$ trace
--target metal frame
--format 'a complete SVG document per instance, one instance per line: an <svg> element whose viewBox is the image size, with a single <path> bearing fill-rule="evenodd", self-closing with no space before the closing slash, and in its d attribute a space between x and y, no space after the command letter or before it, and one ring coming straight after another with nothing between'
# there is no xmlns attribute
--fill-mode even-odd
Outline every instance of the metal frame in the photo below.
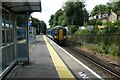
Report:
<svg viewBox="0 0 120 80"><path fill-rule="evenodd" d="M6 21L4 21L4 27L5 25L4 29L1 25L0 28L0 62L1 60L0 64L1 68L0 66L0 79L2 79L2 78L15 64L20 61L27 62L29 62L29 25L28 25L30 13L34 11L33 9L31 12L30 5L27 5L29 9L30 10L28 10L24 12L15 12L11 10L10 9L10 8L4 5L3 6L1 1L0 4L0 23L2 26L2 16L4 15L3 19L4 18L6 18L5 13L5 11L10 14L11 14L8 18L8 22L10 21L12 25L12 26L11 28L9 23L9 27L6 27ZM18 48L19 47L17 41L18 43L17 36L17 23L16 18L17 20L17 15L20 15L21 14L26 16L26 24L25 26L26 30L25 28L26 32L26 43L23 44L26 44L22 46L25 46L27 50L25 51L27 52L22 54L24 55L25 53L25 57L19 57ZM9 42L8 46L7 44L3 46L3 40L4 38L5 40L5 43ZM3 34L2 30L5 29L4 35L6 35L5 38L4 37L3 39L3 35L2 32ZM3 62L4 64L5 62L5 66L7 63L7 67L6 65L4 70L3 71L2 66L4 66ZM39 7L40 5L40 10L37 11L41 11L41 2L38 4L40 4ZM3 15L2 13L2 9L4 9ZM10 36L9 38L7 34L11 35ZM29 3L30 2L26 3L29 4ZM8 30L7 32L5 31ZM14 58L13 56L14 54ZM8 59L9 58L11 59Z"/></svg>
<svg viewBox="0 0 120 80"><path fill-rule="evenodd" d="M16 15L14 14L12 14L10 15L11 19L10 18L8 19L12 21L12 27L11 29L9 24L9 28L5 26L7 25L5 25L6 23L5 21L4 26L6 27L2 27L2 26L0 28L0 54L1 64L3 63L2 59L3 59L5 64L9 64L8 65L3 71L2 69L2 65L1 68L2 72L1 70L0 77L1 80L3 75L4 76L14 65L15 64L20 61L27 62L29 62L29 43L28 38L29 34L27 33L29 33L28 20L29 15L27 15L26 20L26 27L25 25L26 30L25 28L27 34L26 35L26 44L25 42L27 49L26 55L27 54L26 58L18 58L19 56L18 57L18 52L17 37L17 30L16 25L17 27ZM5 33L4 37L5 35L5 43L7 43L9 38L8 38L7 34L8 34L6 31L7 29L8 31L9 32L11 36L10 37L9 43L7 46L7 44L3 46L2 39L2 35L3 37L2 33L2 29L6 30L5 31L4 34ZM12 58L13 56L12 49L14 46L14 53L15 57L13 60ZM5 15L5 11L3 14L3 15L1 13L1 16L0 17L1 17L4 15ZM9 60L8 60L8 57L11 58L11 60L10 59ZM13 40L13 44L11 39L11 37ZM5 56L5 58L2 58L2 56ZM8 51L8 47L9 49L11 51ZM2 25L2 20L1 20L1 23ZM9 61L10 60L12 62L9 62ZM6 16L3 17L4 19L5 17ZM2 19L3 18L1 18L0 19L1 19ZM13 29L13 33L12 31ZM13 36L15 37L12 37Z"/></svg>
<svg viewBox="0 0 120 80"><path fill-rule="evenodd" d="M15 56L17 59L17 37L16 39L17 35L17 31L16 26L17 26L16 15L14 15L16 14L12 15L12 20L14 35L13 33L14 39L13 40L15 52Z"/></svg>
<svg viewBox="0 0 120 80"><path fill-rule="evenodd" d="M25 21L27 21L26 25L27 29L26 33L27 33L26 37L27 45L27 50L28 48L27 53L27 58L29 63L29 16L30 16L28 11L27 13L27 20Z"/></svg>
<svg viewBox="0 0 120 80"><path fill-rule="evenodd" d="M2 25L1 27L2 23L2 10L1 5L2 7L2 2L0 2L0 25L1 23L0 28L0 74L2 73L2 48L1 50L2 44ZM0 76L0 80L2 79L2 78L1 74Z"/></svg>
<svg viewBox="0 0 120 80"><path fill-rule="evenodd" d="M3 71L0 73L0 77L2 80L2 78L13 66L16 62L16 61L17 60L13 59L13 55L14 49L11 48L15 48L11 46L14 46L14 42L11 42L15 40L13 40L13 36L14 32L12 32L13 28L13 27L14 26L10 27L10 22L7 28L6 23L6 21L4 21L4 26L2 26L2 21L2 16L5 16L3 17L4 19L6 14L5 13L6 10L4 8L3 13L4 14L1 14L0 18L1 16L0 20L1 18L0 36L0 40L1 38L0 43L0 52L1 56L0 54L0 59L4 61L1 62L2 67L3 68L4 65L2 64L5 63L5 65L9 65L7 66L6 66L4 70L2 69L1 70ZM14 22L13 21L12 19L15 17L13 15L12 17L10 16L14 14L12 14L8 11L7 11L9 14L8 21ZM5 36L4 34L5 39L4 37L5 41L5 45L4 46L2 40L3 42L3 37L2 32L3 34L2 30L4 30L4 32ZM9 33L9 37L8 35ZM7 43L8 41L8 45Z"/></svg>

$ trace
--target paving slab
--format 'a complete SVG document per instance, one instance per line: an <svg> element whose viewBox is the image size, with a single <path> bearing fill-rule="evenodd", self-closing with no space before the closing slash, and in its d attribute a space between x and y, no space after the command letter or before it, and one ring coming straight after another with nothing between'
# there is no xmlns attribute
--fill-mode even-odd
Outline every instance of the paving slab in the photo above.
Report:
<svg viewBox="0 0 120 80"><path fill-rule="evenodd" d="M37 39L33 46L35 47L32 47L32 51L30 52L29 59L30 59L29 64L26 64L22 66L16 74L14 78L59 78L57 73L56 71L50 55L45 43L44 39L42 35L40 35L38 39L37 37Z"/></svg>

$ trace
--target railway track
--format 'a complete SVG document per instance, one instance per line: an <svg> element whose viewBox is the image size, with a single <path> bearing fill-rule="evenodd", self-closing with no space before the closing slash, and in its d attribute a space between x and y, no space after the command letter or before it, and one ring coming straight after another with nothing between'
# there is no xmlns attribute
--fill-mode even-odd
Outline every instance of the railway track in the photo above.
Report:
<svg viewBox="0 0 120 80"><path fill-rule="evenodd" d="M74 47L68 46L70 47L61 47L63 48L74 56L79 60L82 62L94 71L106 80L120 80L120 72L113 69L107 65L105 64L107 63L105 63L99 59L89 54L88 53ZM49 38L52 40L50 37Z"/></svg>
<svg viewBox="0 0 120 80"><path fill-rule="evenodd" d="M106 80L120 80L120 72L113 69L107 65L105 65L107 64L101 61L101 60L96 58L89 54L81 50L74 47L62 47L65 49L74 56L86 65L98 74Z"/></svg>

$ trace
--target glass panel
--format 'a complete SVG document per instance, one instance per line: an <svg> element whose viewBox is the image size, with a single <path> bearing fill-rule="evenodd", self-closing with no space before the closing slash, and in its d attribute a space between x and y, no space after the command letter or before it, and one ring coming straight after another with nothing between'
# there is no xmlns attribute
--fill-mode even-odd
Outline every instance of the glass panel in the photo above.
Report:
<svg viewBox="0 0 120 80"><path fill-rule="evenodd" d="M18 15L17 18L17 26L20 27L25 27L26 23L24 22L26 22L25 17L24 15Z"/></svg>
<svg viewBox="0 0 120 80"><path fill-rule="evenodd" d="M5 23L5 19L4 16L5 18L4 13L4 9L2 9L2 26L3 28Z"/></svg>
<svg viewBox="0 0 120 80"><path fill-rule="evenodd" d="M14 31L15 30L11 29L11 43L13 43L14 39Z"/></svg>
<svg viewBox="0 0 120 80"><path fill-rule="evenodd" d="M9 14L9 27L13 27L12 24L12 14Z"/></svg>
<svg viewBox="0 0 120 80"><path fill-rule="evenodd" d="M9 16L10 16L8 12L6 10L5 13L5 27L9 27Z"/></svg>
<svg viewBox="0 0 120 80"><path fill-rule="evenodd" d="M2 41L2 46L1 50L3 50L1 52L2 56L1 54L2 58L2 71L4 71L10 64L14 59L15 57L15 52L13 48L14 48L14 44L10 44L14 42L13 41L14 37L13 39L14 32L12 28L12 21L10 13L4 10L1 12L3 13L2 16L2 30L1 28L2 32L1 30L2 34L2 37L1 35L2 39L1 37Z"/></svg>
<svg viewBox="0 0 120 80"><path fill-rule="evenodd" d="M28 54L28 48L26 39L28 38L26 38L27 34L26 36L27 32L26 34L27 30L26 25L27 24L26 20L27 22L26 18L27 17L23 15L19 15L18 17L17 15L17 50L18 54L17 52L17 57L19 60L23 60L23 62L25 58L25 62L27 58L28 59L27 55L28 56L27 52Z"/></svg>
<svg viewBox="0 0 120 80"><path fill-rule="evenodd" d="M6 14L9 14L5 11L4 17L5 23L5 27L10 27L6 24L8 24L8 15Z"/></svg>
<svg viewBox="0 0 120 80"><path fill-rule="evenodd" d="M26 38L26 31L23 29L17 29L17 40L22 40Z"/></svg>
<svg viewBox="0 0 120 80"><path fill-rule="evenodd" d="M5 30L3 28L2 33L2 45L5 46Z"/></svg>

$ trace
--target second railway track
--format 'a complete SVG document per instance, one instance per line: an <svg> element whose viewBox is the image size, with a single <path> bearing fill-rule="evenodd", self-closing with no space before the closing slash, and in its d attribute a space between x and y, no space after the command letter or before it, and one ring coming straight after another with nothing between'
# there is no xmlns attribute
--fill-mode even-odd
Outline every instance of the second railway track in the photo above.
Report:
<svg viewBox="0 0 120 80"><path fill-rule="evenodd" d="M73 47L62 47L65 49L74 56L81 61L90 68L102 77L106 80L120 80L120 74L118 70L118 72L113 69L110 68L112 67L110 67L103 62L99 59L96 58L91 55L90 55L83 51L79 49L77 49Z"/></svg>

